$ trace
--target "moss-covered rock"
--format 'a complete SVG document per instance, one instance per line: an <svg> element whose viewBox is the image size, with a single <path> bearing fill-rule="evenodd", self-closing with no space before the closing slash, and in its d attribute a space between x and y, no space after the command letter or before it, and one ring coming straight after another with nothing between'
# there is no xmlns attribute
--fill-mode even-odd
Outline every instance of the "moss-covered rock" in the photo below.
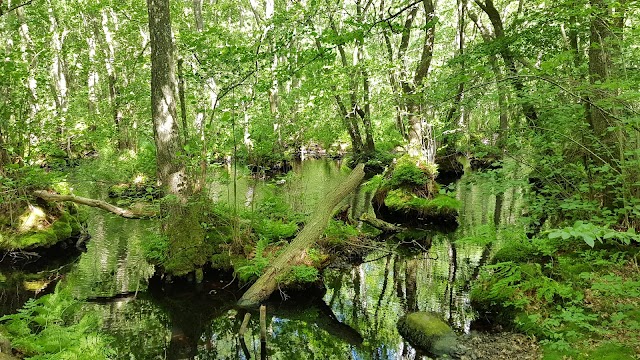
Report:
<svg viewBox="0 0 640 360"><path fill-rule="evenodd" d="M423 162L419 159L403 155L397 162L384 176L373 200L375 210L378 217L390 222L418 226L430 223L448 225L457 225L456 218L461 205L458 200L447 195L439 193L439 186L434 180L437 173L435 165Z"/></svg>
<svg viewBox="0 0 640 360"><path fill-rule="evenodd" d="M446 322L435 314L427 312L415 312L402 317L399 321L398 326L398 330L401 335L414 346L421 348L435 355L451 354L456 349L457 341L455 334Z"/></svg>

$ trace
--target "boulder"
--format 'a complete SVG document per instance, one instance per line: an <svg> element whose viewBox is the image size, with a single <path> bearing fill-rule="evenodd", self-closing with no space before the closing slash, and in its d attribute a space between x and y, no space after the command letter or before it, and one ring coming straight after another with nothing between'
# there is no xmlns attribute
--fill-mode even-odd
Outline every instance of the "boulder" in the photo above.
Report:
<svg viewBox="0 0 640 360"><path fill-rule="evenodd" d="M457 339L455 334L448 324L437 315L429 312L413 312L401 318L398 324L398 332L413 346L424 350L434 355L439 356L447 354L451 354L457 351Z"/></svg>

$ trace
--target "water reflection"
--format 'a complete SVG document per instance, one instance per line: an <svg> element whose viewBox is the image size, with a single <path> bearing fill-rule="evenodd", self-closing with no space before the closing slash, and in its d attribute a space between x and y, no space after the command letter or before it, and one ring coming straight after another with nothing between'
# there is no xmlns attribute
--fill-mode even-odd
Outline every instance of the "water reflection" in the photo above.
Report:
<svg viewBox="0 0 640 360"><path fill-rule="evenodd" d="M457 231L447 234L433 232L426 234L428 247L409 247L390 244L368 255L361 264L328 270L323 274L327 292L319 296L297 296L294 301L268 303L267 323L269 359L422 359L426 357L408 345L398 333L396 325L401 316L414 310L437 312L460 333L468 332L474 317L468 298L470 281L477 275L477 269L493 250L491 241L501 237L501 229L514 221L521 199L518 191L497 191L489 180L468 177L457 184L456 193L462 204ZM150 292L148 282L153 270L142 258L141 244L153 234L158 225L150 221L126 220L95 212L91 216L90 229L93 238L87 246L87 251L69 273L67 286L72 286L77 297L90 300L85 310L101 313L105 329L114 337L119 359L245 359L237 333L244 314L233 307L242 290L227 285L231 279L210 276L199 287L167 288ZM349 174L332 161L310 161L294 165L295 173L287 175L281 185L267 184L244 174L237 182L235 203L239 206L251 207L270 191L280 194L297 211L309 213L323 194L343 180ZM253 313L245 339L251 358L259 358L260 352L258 313ZM209 185L211 197L233 202L232 184L219 182ZM352 201L356 208L369 203L371 194L359 193Z"/></svg>

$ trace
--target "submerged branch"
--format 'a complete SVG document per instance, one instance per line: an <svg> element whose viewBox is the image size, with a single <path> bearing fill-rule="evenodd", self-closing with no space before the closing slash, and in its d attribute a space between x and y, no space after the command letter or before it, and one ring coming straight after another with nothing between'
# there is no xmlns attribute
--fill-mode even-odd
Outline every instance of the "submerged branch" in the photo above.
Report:
<svg viewBox="0 0 640 360"><path fill-rule="evenodd" d="M46 201L52 201L57 202L66 201L70 201L75 203L92 207L96 207L128 219L140 219L151 218L157 216L157 213L148 211L137 211L121 208L101 200L86 198L74 195L61 195L41 190L33 191L33 195Z"/></svg>

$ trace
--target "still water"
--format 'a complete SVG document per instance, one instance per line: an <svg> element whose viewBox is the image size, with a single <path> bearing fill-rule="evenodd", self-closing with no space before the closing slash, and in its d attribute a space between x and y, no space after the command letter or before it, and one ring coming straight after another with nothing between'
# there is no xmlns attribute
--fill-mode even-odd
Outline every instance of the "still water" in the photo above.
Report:
<svg viewBox="0 0 640 360"><path fill-rule="evenodd" d="M474 316L468 297L470 279L477 275L477 269L494 249L491 240L500 239L502 231L514 222L522 200L518 190L496 188L495 181L486 177L469 174L451 186L463 204L459 219L460 226L451 233L424 232L431 241L431 247L397 245L397 241L382 243L360 263L328 269L323 274L326 291L312 294L281 294L281 298L292 296L288 301L277 299L267 304L268 353L270 359L419 359L425 358L402 339L396 328L397 320L406 313L419 310L439 313L459 333L468 333ZM244 314L233 306L243 292L228 274L208 274L202 284L164 286L154 283L153 268L143 258L141 244L157 230L159 224L149 220L126 220L91 208L89 232L92 236L84 253L67 267L64 285L72 287L76 297L88 300L84 310L101 314L105 331L113 336L119 359L246 359L237 335ZM257 181L241 171L238 182L213 181L208 188L210 198L250 209L269 192L282 196L295 211L310 213L323 194L346 178L348 171L341 170L339 162L325 160L310 160L295 165L294 170L278 182ZM245 337L250 358L260 358L258 313L253 313ZM362 193L349 201L366 206L369 195ZM95 189L84 196L101 196Z"/></svg>

